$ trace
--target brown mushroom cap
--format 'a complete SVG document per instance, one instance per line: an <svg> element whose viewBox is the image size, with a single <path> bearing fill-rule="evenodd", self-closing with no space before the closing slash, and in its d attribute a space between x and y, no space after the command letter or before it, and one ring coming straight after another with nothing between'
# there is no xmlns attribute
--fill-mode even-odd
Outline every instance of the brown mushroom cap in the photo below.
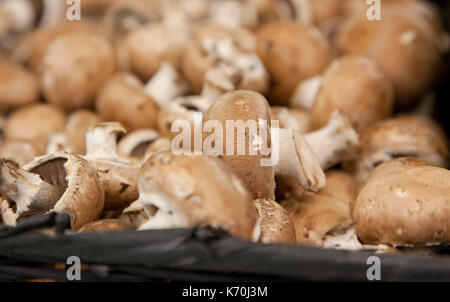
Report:
<svg viewBox="0 0 450 302"><path fill-rule="evenodd" d="M322 246L327 236L341 233L347 231L353 224L350 214L348 203L326 195L307 193L298 198L293 198L283 201L281 204L287 211L295 228L297 243L302 244L315 245Z"/></svg>
<svg viewBox="0 0 450 302"><path fill-rule="evenodd" d="M264 243L279 243L294 244L296 243L295 230L286 210L276 202L271 200L257 199L255 203L257 209L261 220L261 230L260 241Z"/></svg>
<svg viewBox="0 0 450 302"><path fill-rule="evenodd" d="M359 193L360 185L358 181L350 174L343 171L337 170L330 170L326 172L326 186L318 192L323 195L327 195L332 197L343 201L348 203L350 207L350 212L352 213L354 204Z"/></svg>
<svg viewBox="0 0 450 302"><path fill-rule="evenodd" d="M136 200L123 210L121 215L117 219L123 220L129 223L138 228L146 222L155 214L157 209L154 207L148 205L146 209L139 200Z"/></svg>
<svg viewBox="0 0 450 302"><path fill-rule="evenodd" d="M90 222L82 226L78 231L79 232L104 232L115 231L134 230L135 228L134 226L126 221L117 219L103 219L91 222Z"/></svg>
<svg viewBox="0 0 450 302"><path fill-rule="evenodd" d="M38 149L32 142L19 140L8 140L0 142L0 158L3 159L10 160L22 166L26 164L35 158L40 153Z"/></svg>
<svg viewBox="0 0 450 302"><path fill-rule="evenodd" d="M86 132L90 127L103 121L96 113L89 110L82 109L73 112L69 115L67 119L67 123L65 129L65 133L68 147L71 152L75 154L86 154L86 143L85 136Z"/></svg>
<svg viewBox="0 0 450 302"><path fill-rule="evenodd" d="M436 71L440 61L440 45L438 45L436 32L432 25L421 17L400 5L395 7L387 6L383 8L383 19L374 23L366 19L365 15L358 15L348 19L343 25L336 38L336 46L341 55L356 54L361 54L370 58L379 65L392 80L395 89L396 105L401 107L410 106L418 97L429 89L434 79Z"/></svg>
<svg viewBox="0 0 450 302"><path fill-rule="evenodd" d="M142 128L156 128L159 106L145 93L143 85L138 78L131 74L125 73L120 73L108 79L103 87L99 92L96 103L96 107L99 114L104 120L118 121L128 130L134 130Z"/></svg>
<svg viewBox="0 0 450 302"><path fill-rule="evenodd" d="M139 174L139 199L144 206L149 204L158 208L156 214L142 228L192 227L199 225L211 225L215 227L221 227L238 237L250 240L253 238L257 223L257 211L250 194L241 180L235 176L229 167L221 161L207 156L176 156L169 152L160 152L151 157L143 166Z"/></svg>
<svg viewBox="0 0 450 302"><path fill-rule="evenodd" d="M258 42L257 52L267 69L272 78L272 87L269 95L269 99L271 103L279 105L287 105L291 95L299 82L319 74L327 67L332 60L333 56L332 50L327 40L319 30L313 27L298 24L293 22L276 22L264 26L257 32Z"/></svg>
<svg viewBox="0 0 450 302"><path fill-rule="evenodd" d="M394 98L392 83L376 64L369 59L362 56L345 56L340 58L331 64L324 74L322 84L315 99L311 112L311 125L314 130L325 126L334 110L341 110L348 118L357 131L360 132L375 122L388 118L392 114Z"/></svg>
<svg viewBox="0 0 450 302"><path fill-rule="evenodd" d="M0 58L0 111L13 109L35 102L39 99L39 89L37 81L34 75L22 67L11 62Z"/></svg>
<svg viewBox="0 0 450 302"><path fill-rule="evenodd" d="M44 151L48 141L49 135L56 132L60 132L64 130L66 119L65 114L53 106L44 104L31 104L18 109L11 114L7 120L4 128L4 132L6 139L26 140L35 143L39 148L41 153Z"/></svg>
<svg viewBox="0 0 450 302"><path fill-rule="evenodd" d="M450 171L448 170L428 165L419 159L409 158L398 158L382 164L373 170L360 192L354 207L353 216L356 222L356 228L358 236L364 243L383 243L393 245L424 245L450 242Z"/></svg>
<svg viewBox="0 0 450 302"><path fill-rule="evenodd" d="M223 155L221 157L246 184L255 199L259 198L275 200L274 191L275 187L274 174L274 170L272 166L261 166L261 159L266 157L259 154L255 155L250 155L249 144L250 136L248 128L245 129L245 155L227 155L225 139L226 137L226 121L253 121L257 122L260 120L267 121L268 127L270 127L271 118L270 107L264 97L256 92L240 90L228 93L222 96L208 108L203 117L203 125L209 120L215 120L220 122L223 126L223 136L224 140L223 147ZM237 148L237 131L233 129L234 133L234 149L236 154ZM270 147L270 133L267 135L268 147ZM208 137L208 133L204 133L204 140Z"/></svg>
<svg viewBox="0 0 450 302"><path fill-rule="evenodd" d="M151 24L139 28L129 34L126 40L131 69L134 73L138 75L142 80L147 81L159 69L160 65L163 61L167 61L177 68L180 64L180 60L186 40L186 35L178 30L159 24Z"/></svg>
<svg viewBox="0 0 450 302"><path fill-rule="evenodd" d="M49 46L43 59L40 67L41 85L46 99L51 103L65 110L71 110L93 106L97 91L108 77L114 73L116 62L114 51L109 41L102 36L94 33L86 32L72 32L61 36L52 42Z"/></svg>
<svg viewBox="0 0 450 302"><path fill-rule="evenodd" d="M18 173L29 175L29 179L12 177L11 182L16 184L19 189L18 200L10 200L2 202L2 214L4 221L8 221L9 224L15 224L18 219L28 216L49 211L64 212L70 215L72 228L77 229L89 222L99 218L103 210L104 198L104 191L103 186L98 177L96 170L85 160L80 157L63 152L61 152L37 158L23 167L24 172L18 169ZM42 199L43 202L34 204L29 201L24 201L20 200L22 195L33 189L33 182L32 178L39 179L48 187L58 193L54 196L50 195L46 198ZM17 169L9 165L9 169ZM9 175L14 175L9 172Z"/></svg>
<svg viewBox="0 0 450 302"><path fill-rule="evenodd" d="M368 176L371 170L379 164L395 157L405 156L416 157L433 165L444 167L448 167L448 141L440 126L430 119L422 116L400 115L400 116L375 124L361 134L361 153L360 158L351 168L358 179L362 181Z"/></svg>

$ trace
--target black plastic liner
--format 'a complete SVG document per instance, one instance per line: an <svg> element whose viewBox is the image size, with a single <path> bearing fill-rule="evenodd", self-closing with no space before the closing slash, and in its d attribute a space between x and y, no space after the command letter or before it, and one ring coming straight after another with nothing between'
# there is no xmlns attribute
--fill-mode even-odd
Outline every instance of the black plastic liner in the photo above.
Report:
<svg viewBox="0 0 450 302"><path fill-rule="evenodd" d="M0 226L0 280L12 280L49 279L66 281L66 271L54 269L56 263L64 264L69 256L78 256L83 264L90 264L89 270L82 272L82 281L154 281L163 280L186 281L349 281L367 281L366 273L370 265L366 264L367 258L374 254L365 251L356 252L333 250L304 246L270 245L243 241L229 235L225 231L208 228L92 233L64 234L64 229L68 227L68 217L63 214L52 214L30 218L15 228ZM381 281L450 281L450 256L429 256L386 254L375 254L381 261ZM56 236L49 236L37 231L36 228L55 226L58 231Z"/></svg>

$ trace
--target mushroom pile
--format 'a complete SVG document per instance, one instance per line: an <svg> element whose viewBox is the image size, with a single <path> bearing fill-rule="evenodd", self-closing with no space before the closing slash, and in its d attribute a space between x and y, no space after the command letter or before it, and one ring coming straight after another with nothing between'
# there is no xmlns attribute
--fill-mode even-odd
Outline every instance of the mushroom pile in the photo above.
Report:
<svg viewBox="0 0 450 302"><path fill-rule="evenodd" d="M32 216L54 211L69 214L73 232L133 231L210 226L223 229L240 239L264 243L312 245L324 248L397 252L448 245L450 241L450 181L448 136L430 114L434 86L439 77L448 39L434 6L421 0L382 0L382 21L369 21L366 17L367 6L362 1L342 0L133 0L81 0L80 20L68 20L66 1L40 0L0 0L0 223L14 226Z"/></svg>

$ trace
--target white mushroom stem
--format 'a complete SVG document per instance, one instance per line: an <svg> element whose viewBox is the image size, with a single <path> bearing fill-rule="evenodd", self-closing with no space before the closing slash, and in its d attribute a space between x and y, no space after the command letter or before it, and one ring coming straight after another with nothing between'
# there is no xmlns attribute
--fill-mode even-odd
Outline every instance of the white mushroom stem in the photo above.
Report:
<svg viewBox="0 0 450 302"><path fill-rule="evenodd" d="M168 102L172 101L174 99L187 93L189 89L188 84L183 80L175 69L171 64L167 62L163 62L155 75L149 80L145 86L145 92L157 102L160 107L166 106Z"/></svg>
<svg viewBox="0 0 450 302"><path fill-rule="evenodd" d="M324 172L321 168L320 163L313 150L307 141L299 131L281 128L279 131L279 142L272 141L272 153L276 143L279 145L279 160L275 167L275 175L291 176L298 180L305 189L311 191L317 191L325 186L326 181Z"/></svg>
<svg viewBox="0 0 450 302"><path fill-rule="evenodd" d="M316 154L322 168L324 170L347 159L350 159L356 155L359 145L359 136L343 113L339 111L335 111L332 115L327 125L321 129L307 134L305 137Z"/></svg>
<svg viewBox="0 0 450 302"><path fill-rule="evenodd" d="M98 124L88 129L86 133L86 154L88 157L92 157L112 159L118 159L117 145L118 135L127 132L120 123L114 122L107 122Z"/></svg>
<svg viewBox="0 0 450 302"><path fill-rule="evenodd" d="M309 110L313 107L315 99L317 95L322 84L322 76L318 75L303 81L298 84L296 89L291 97L290 101L290 105L294 107L303 108L301 109Z"/></svg>
<svg viewBox="0 0 450 302"><path fill-rule="evenodd" d="M0 190L11 200L15 203L15 209L10 208L10 214L14 216L15 219L33 214L46 212L52 209L61 196L61 189L45 181L37 174L31 173L24 170L14 163L9 161L1 160L0 163Z"/></svg>

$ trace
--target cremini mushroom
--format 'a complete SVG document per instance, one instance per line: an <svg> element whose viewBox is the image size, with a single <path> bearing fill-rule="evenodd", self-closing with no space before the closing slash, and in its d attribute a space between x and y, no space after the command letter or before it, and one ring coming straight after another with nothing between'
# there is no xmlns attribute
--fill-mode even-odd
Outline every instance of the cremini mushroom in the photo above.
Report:
<svg viewBox="0 0 450 302"><path fill-rule="evenodd" d="M26 164L32 160L40 154L39 150L34 143L27 141L11 139L11 140L0 141L0 158L12 161L16 163L20 166L22 166Z"/></svg>
<svg viewBox="0 0 450 302"><path fill-rule="evenodd" d="M279 123L280 128L285 128L299 131L302 133L307 133L311 131L310 122L310 114L305 110L298 108L292 108L276 106L271 107L272 120L276 120L280 122Z"/></svg>
<svg viewBox="0 0 450 302"><path fill-rule="evenodd" d="M255 199L258 198L274 200L275 187L274 174L295 177L305 189L315 191L324 186L325 176L316 157L308 143L299 131L275 128L279 136L277 141L272 141L271 116L270 107L264 97L256 92L240 90L225 94L210 106L203 117L203 125L211 121L220 123L222 127L219 137L224 141L221 145L224 150L218 150L220 158L228 164L238 176L243 179ZM211 137L215 138L217 129L204 132L203 139L205 145ZM279 151L279 161L270 163L272 157Z"/></svg>
<svg viewBox="0 0 450 302"><path fill-rule="evenodd" d="M156 153L160 152L171 151L171 142L168 138L164 137L160 137L153 142L153 143L148 146L142 158L142 161L145 162L145 161Z"/></svg>
<svg viewBox="0 0 450 302"><path fill-rule="evenodd" d="M295 230L293 225L285 209L275 201L262 199L256 199L255 203L261 222L261 234L259 240L264 243L277 243L294 244L296 243Z"/></svg>
<svg viewBox="0 0 450 302"><path fill-rule="evenodd" d="M141 81L134 75L127 73L119 73L108 79L99 92L96 102L96 108L99 115L105 120L115 121L119 122L128 130L134 130L144 128L156 128L159 107L153 99L145 93L144 87Z"/></svg>
<svg viewBox="0 0 450 302"><path fill-rule="evenodd" d="M433 25L424 18L401 5L393 6L383 6L382 20L375 22L368 21L365 14L354 15L343 24L336 37L336 47L341 55L356 54L365 55L374 61L392 81L394 86L397 107L409 107L424 93L431 87L441 60L442 47L439 35Z"/></svg>
<svg viewBox="0 0 450 302"><path fill-rule="evenodd" d="M155 214L157 210L154 206L148 205L144 207L140 201L136 200L123 210L121 215L119 215L118 219L123 220L129 223L138 228L145 223Z"/></svg>
<svg viewBox="0 0 450 302"><path fill-rule="evenodd" d="M31 104L22 107L13 112L7 119L4 128L4 134L6 139L24 140L35 143L39 150L40 155L44 154L49 137L52 133L61 132L65 129L66 118L65 114L55 107L51 105L43 104Z"/></svg>
<svg viewBox="0 0 450 302"><path fill-rule="evenodd" d="M70 32L56 39L49 45L40 65L39 71L43 93L46 98L50 103L68 111L93 106L97 91L109 76L113 74L116 67L114 51L109 41L104 37L98 34L89 32Z"/></svg>
<svg viewBox="0 0 450 302"><path fill-rule="evenodd" d="M312 148L318 159L321 167L325 170L343 161L357 158L359 149L359 136L346 117L341 111L335 111L331 116L326 126L315 131L305 135L306 139Z"/></svg>
<svg viewBox="0 0 450 302"><path fill-rule="evenodd" d="M127 134L122 138L120 140L117 147L118 153L127 156L135 158L141 160L144 156L147 150L160 136L158 132L152 129L140 129Z"/></svg>
<svg viewBox="0 0 450 302"><path fill-rule="evenodd" d="M226 164L217 159L202 155L194 156L184 155L176 156L169 152L160 152L151 157L143 166L139 174L139 201L145 206L149 205L157 208L157 213L139 229L173 228L180 227L191 227L205 225L210 225L214 227L221 227L237 237L249 240L258 238L258 215L252 198L244 183L236 176Z"/></svg>
<svg viewBox="0 0 450 302"><path fill-rule="evenodd" d="M29 216L46 213L50 211L64 212L70 215L72 228L77 229L89 222L99 218L102 212L104 203L104 191L102 182L99 180L97 172L87 161L78 156L63 152L37 158L20 169L16 164L3 160L1 162L1 181L0 190L8 197L2 201L2 213L3 221L9 225L14 225L20 220Z"/></svg>
<svg viewBox="0 0 450 302"><path fill-rule="evenodd" d="M325 126L334 110L339 110L344 113L358 132L362 131L375 122L388 118L392 113L394 101L394 94L392 82L373 61L363 56L352 55L354 56L344 56L335 61L328 67L323 76L321 85L311 109L311 125L314 130Z"/></svg>
<svg viewBox="0 0 450 302"><path fill-rule="evenodd" d="M293 198L283 201L281 204L287 211L295 228L297 243L324 247L352 249L360 249L362 245L357 238L353 227L354 223L351 217L348 203L330 196L319 194L307 193L299 197Z"/></svg>
<svg viewBox="0 0 450 302"><path fill-rule="evenodd" d="M425 161L430 164L446 168L448 165L448 139L440 127L432 120L426 117L409 115L401 115L394 118L374 124L361 134L360 155L354 162L346 163L345 167L354 174L358 180L364 181L375 167L381 163L396 157L400 157L404 156L415 157Z"/></svg>
<svg viewBox="0 0 450 302"><path fill-rule="evenodd" d="M137 180L140 164L137 163L124 156L120 156L117 151L117 144L118 136L125 133L125 129L118 123L114 122L107 122L98 124L88 129L86 133L86 146L87 150L85 158L97 169L99 177L104 184L105 192L105 201L104 210L121 210L127 207L131 203L138 198Z"/></svg>
<svg viewBox="0 0 450 302"><path fill-rule="evenodd" d="M289 100L299 82L322 73L333 59L333 53L330 45L325 36L315 27L299 24L293 21L283 21L268 24L259 29L257 33L258 41L257 53L258 53L269 73L272 81L269 96L269 100L272 104L279 105L288 105Z"/></svg>
<svg viewBox="0 0 450 302"><path fill-rule="evenodd" d="M67 121L64 132L66 137L67 148L71 153L84 155L86 152L86 132L90 127L102 122L102 118L97 114L92 111L84 109L80 109L73 112L68 116Z"/></svg>
<svg viewBox="0 0 450 302"><path fill-rule="evenodd" d="M102 220L98 220L91 222L90 222L82 226L78 231L79 232L103 232L120 231L133 230L136 228L131 224L124 220L114 219L100 219Z"/></svg>
<svg viewBox="0 0 450 302"><path fill-rule="evenodd" d="M35 76L24 68L6 59L0 58L0 111L11 110L32 103L39 101L39 86Z"/></svg>
<svg viewBox="0 0 450 302"><path fill-rule="evenodd" d="M359 192L360 186L359 182L350 174L344 171L340 170L330 170L326 172L326 186L319 191L320 194L330 196L348 203L350 207L350 213L353 213L353 208Z"/></svg>
<svg viewBox="0 0 450 302"><path fill-rule="evenodd" d="M391 160L380 165L374 169L365 183L362 187L355 204L353 214L356 224L357 235L362 242L372 244L382 243L396 246L409 245L424 246L444 243L448 244L450 240L449 226L450 220L450 171L439 167L431 166L419 159L405 157Z"/></svg>

